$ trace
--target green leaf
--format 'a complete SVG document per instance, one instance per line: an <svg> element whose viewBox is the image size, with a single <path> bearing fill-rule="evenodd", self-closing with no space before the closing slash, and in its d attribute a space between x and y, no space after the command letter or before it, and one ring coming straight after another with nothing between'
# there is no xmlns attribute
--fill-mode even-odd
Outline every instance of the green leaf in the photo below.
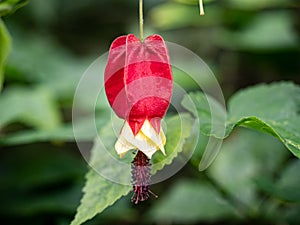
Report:
<svg viewBox="0 0 300 225"><path fill-rule="evenodd" d="M128 153L120 160L114 149L116 138L114 129L110 124L101 130L99 136L95 141L90 162L91 168L86 177L86 183L83 190L84 194L82 198L80 206L78 207L76 216L71 225L79 225L92 218L97 214L116 202L121 197L128 194L131 189L130 182L131 161L133 160L134 155ZM166 119L167 128L169 128L166 135L167 139L166 149L167 157L162 156L158 151L153 158L153 174L166 165L170 164L175 156L182 151L183 145L190 132L192 125L192 119L187 113L182 115L177 115L170 118Z"/></svg>
<svg viewBox="0 0 300 225"><path fill-rule="evenodd" d="M5 0L1 2L0 3L0 17L8 14L13 13L18 9L22 7L28 3L28 0Z"/></svg>
<svg viewBox="0 0 300 225"><path fill-rule="evenodd" d="M270 7L286 6L289 2L290 3L292 2L289 0L229 0L227 1L229 5L230 6L245 10L253 10Z"/></svg>
<svg viewBox="0 0 300 225"><path fill-rule="evenodd" d="M294 159L289 161L284 168L280 168L279 174L277 180L276 177L270 180L270 177L261 176L256 180L259 188L263 191L275 198L279 199L281 203L287 203L286 206L293 208L294 205L295 208L299 207L300 199L300 178L298 174L300 167L300 159ZM292 203L298 203L298 207L296 204L289 204Z"/></svg>
<svg viewBox="0 0 300 225"><path fill-rule="evenodd" d="M271 179L273 174L277 171L288 156L286 151L282 151L283 147L281 143L273 137L266 134L262 134L254 130L238 129L236 133L226 140L221 149L220 153L212 165L207 170L209 176L225 190L232 197L250 208L259 204L260 200L257 194L257 188L254 179L262 177L265 179Z"/></svg>
<svg viewBox="0 0 300 225"><path fill-rule="evenodd" d="M185 96L182 101L182 106L191 112L192 112L195 117L200 119L200 129L203 134L209 136L212 132L217 138L223 137L225 132L226 126L226 112L223 106L219 104L220 103L208 95L197 92L194 93L191 93Z"/></svg>
<svg viewBox="0 0 300 225"><path fill-rule="evenodd" d="M175 186L170 187L170 190L163 196L157 202L148 215L150 221L154 221L158 224L189 224L201 221L214 221L230 217L236 217L233 207L229 204L213 186L207 183L188 180L183 180L176 183Z"/></svg>
<svg viewBox="0 0 300 225"><path fill-rule="evenodd" d="M9 53L11 45L11 41L10 36L3 22L0 17L0 90L1 92L4 80L4 67L6 60L7 57Z"/></svg>
<svg viewBox="0 0 300 225"><path fill-rule="evenodd" d="M131 187L113 183L108 181L102 177L93 170L90 170L86 177L87 180L84 189L83 188L84 195L81 200L81 205L77 208L77 213L74 220L72 221L71 225L79 225L92 218L97 214L101 212L108 207L113 204L121 197L128 194L131 188Z"/></svg>
<svg viewBox="0 0 300 225"><path fill-rule="evenodd" d="M300 191L299 193L300 187L300 178L299 174L300 168L300 160L294 160L283 170L280 176L280 178L276 184L275 188L274 195L280 198L281 199L292 202L300 202Z"/></svg>
<svg viewBox="0 0 300 225"><path fill-rule="evenodd" d="M226 112L223 106L219 104L216 100L209 96L195 93L191 93L185 96L182 102L183 107L191 111L196 118L200 118L199 123L201 133L204 134L199 137L202 142L197 144L197 149L196 153L197 157L201 154L201 161L199 165L199 170L202 171L206 169L216 157L220 149L222 142L222 138L216 138L209 135L212 133L216 133L216 136L223 137L226 131ZM202 138L203 135L211 137L207 138Z"/></svg>
<svg viewBox="0 0 300 225"><path fill-rule="evenodd" d="M128 177L130 172L130 164L123 164L124 167L120 164L116 158L112 158L109 152L114 153L114 143L116 139L113 130L111 126L106 126L101 131L99 137L101 138L96 138L92 151L90 163L91 168L87 174L85 187L83 189L84 194L81 200L80 206L78 208L75 218L70 225L79 225L92 218L97 214L102 212L105 209L116 202L121 197L128 194L131 188L130 186L112 182L103 176L101 172L105 170L108 171L105 175L122 179L123 175L125 182ZM114 157L117 157L115 152Z"/></svg>
<svg viewBox="0 0 300 225"><path fill-rule="evenodd" d="M166 134L167 138L167 142L165 148L166 152L166 156L165 156L160 152L156 153L153 157L151 161L152 167L152 174L154 174L159 170L160 170L165 166L171 164L173 160L182 150L187 138L190 136L192 129L194 121L190 115L188 114L179 114L179 115L171 117L166 120L166 125L168 129Z"/></svg>
<svg viewBox="0 0 300 225"><path fill-rule="evenodd" d="M281 140L283 143L295 156L300 157L300 117L299 113L300 109L300 87L294 84L287 82L281 82L279 83L275 83L268 85L261 84L236 93L229 101L229 115L227 123L228 131L228 135L236 125L243 126L256 129L273 135Z"/></svg>
<svg viewBox="0 0 300 225"><path fill-rule="evenodd" d="M76 141L90 141L94 140L95 134L95 125L98 131L107 121L110 116L105 111L96 116L96 118L92 117L86 117L79 120L73 121L71 125L71 123L64 124L50 130L28 130L16 132L0 137L0 141L1 145L15 145L26 144L35 142L64 141L75 142L74 130L72 130L76 128ZM93 123L94 120L96 124Z"/></svg>
<svg viewBox="0 0 300 225"><path fill-rule="evenodd" d="M253 21L249 25L244 27L241 31L232 31L228 30L220 29L218 34L216 36L216 42L223 47L235 50L266 51L273 51L297 48L298 44L298 38L296 33L293 27L293 20L292 15L288 12L272 12L274 11L261 14L255 17Z"/></svg>
<svg viewBox="0 0 300 225"><path fill-rule="evenodd" d="M226 125L226 133L222 136L217 130L211 129L209 125L205 126L201 126L201 120L205 123L209 123L211 109L201 100L206 98L202 93L192 94L191 97L197 107L200 123L200 128L201 132L209 136L214 136L217 138L224 138L228 136L236 126L241 126L256 129L270 134L278 138L295 156L300 157L300 118L299 114L300 108L300 87L290 82L282 82L278 83L274 83L269 85L263 84L242 90L235 94L229 101L228 106L229 110ZM183 105L186 109L191 110L191 108L185 104L186 99L183 100Z"/></svg>
<svg viewBox="0 0 300 225"><path fill-rule="evenodd" d="M12 29L11 34L14 38L14 47L11 52L7 64L8 71L7 75L7 79L17 80L26 83L39 83L51 90L55 96L55 98L60 100L62 102L67 102L71 105L76 88L82 75L91 62L84 59L80 60L72 55L72 54L49 38L50 37L29 34L21 31ZM84 94L82 102L86 102L89 95L89 93L82 93ZM44 60L46 56L48 60Z"/></svg>
<svg viewBox="0 0 300 225"><path fill-rule="evenodd" d="M60 122L60 114L54 98L51 92L47 89L41 87L37 88L12 87L8 89L1 95L0 102L0 128L14 122L20 122L26 125L34 127L38 129L45 130L50 130L55 128L59 126Z"/></svg>
<svg viewBox="0 0 300 225"><path fill-rule="evenodd" d="M173 1L184 4L197 5L199 5L199 0L173 0ZM214 0L206 0L205 3L216 1Z"/></svg>
<svg viewBox="0 0 300 225"><path fill-rule="evenodd" d="M199 6L187 5L175 3L170 2L170 3L161 4L151 10L149 15L151 21L154 26L160 29L176 29L188 26L210 26L218 24L220 20L220 8L216 6L210 6L208 14L204 17L199 17Z"/></svg>
<svg viewBox="0 0 300 225"><path fill-rule="evenodd" d="M300 219L299 215L300 209L300 205L299 203L297 204L292 204L285 208L287 209L284 210L280 213L284 215L284 219L286 222L286 223L295 225L300 224Z"/></svg>
<svg viewBox="0 0 300 225"><path fill-rule="evenodd" d="M188 74L183 71L178 69L177 67L173 66L172 68L173 82L179 84L183 89L187 91L198 90L199 86L198 85L192 77L188 75Z"/></svg>

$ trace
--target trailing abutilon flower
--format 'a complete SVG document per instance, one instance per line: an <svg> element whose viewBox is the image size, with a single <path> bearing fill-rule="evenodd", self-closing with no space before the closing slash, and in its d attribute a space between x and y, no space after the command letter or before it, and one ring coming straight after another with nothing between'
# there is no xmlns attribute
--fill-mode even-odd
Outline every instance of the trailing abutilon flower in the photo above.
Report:
<svg viewBox="0 0 300 225"><path fill-rule="evenodd" d="M134 149L138 150L132 165L132 182L134 194L131 200L136 203L148 199L149 193L153 193L149 190L150 180L150 163L149 161L154 153L159 150L165 155L164 146L166 142L166 138L161 126L161 119L164 117L169 106L172 93L172 74L170 62L166 46L161 36L157 35L152 35L148 37L142 42L132 34L119 37L114 40L110 48L107 65L105 71L105 89L108 100L115 113L121 118L125 120L123 127L120 132L115 148L121 158L127 151Z"/></svg>

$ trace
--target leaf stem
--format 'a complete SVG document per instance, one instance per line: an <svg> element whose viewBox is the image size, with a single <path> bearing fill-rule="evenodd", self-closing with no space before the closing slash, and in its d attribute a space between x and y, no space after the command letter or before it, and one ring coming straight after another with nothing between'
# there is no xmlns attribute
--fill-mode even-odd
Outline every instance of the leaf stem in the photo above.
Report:
<svg viewBox="0 0 300 225"><path fill-rule="evenodd" d="M204 0L199 0L200 14L202 17L205 13L204 12L203 1Z"/></svg>
<svg viewBox="0 0 300 225"><path fill-rule="evenodd" d="M139 0L139 22L140 34L140 38L142 42L144 38L143 23L143 0Z"/></svg>

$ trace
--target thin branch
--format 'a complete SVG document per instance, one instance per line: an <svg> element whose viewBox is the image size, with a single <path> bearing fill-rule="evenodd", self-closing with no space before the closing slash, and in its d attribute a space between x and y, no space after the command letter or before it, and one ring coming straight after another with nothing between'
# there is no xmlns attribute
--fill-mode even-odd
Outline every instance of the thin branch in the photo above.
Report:
<svg viewBox="0 0 300 225"><path fill-rule="evenodd" d="M203 1L204 0L199 0L200 14L202 17L205 13L204 12Z"/></svg>
<svg viewBox="0 0 300 225"><path fill-rule="evenodd" d="M140 34L140 38L142 42L144 38L143 24L144 20L143 22L143 0L139 0L139 20Z"/></svg>

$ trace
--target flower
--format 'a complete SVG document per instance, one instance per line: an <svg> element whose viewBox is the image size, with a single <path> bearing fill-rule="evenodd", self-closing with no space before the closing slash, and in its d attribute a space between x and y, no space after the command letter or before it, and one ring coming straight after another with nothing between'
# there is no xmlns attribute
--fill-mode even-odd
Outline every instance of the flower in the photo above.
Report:
<svg viewBox="0 0 300 225"><path fill-rule="evenodd" d="M167 48L161 36L155 34L148 37L142 42L132 34L125 36L121 36L114 40L110 48L107 65L104 73L106 95L111 106L117 115L126 121L125 122L115 145L116 152L122 157L128 151L132 149L136 149L144 153L150 159L157 150L161 150L164 155L165 153L164 146L166 142L165 135L161 127L161 119L164 117L169 106L172 93L172 73Z"/></svg>
<svg viewBox="0 0 300 225"><path fill-rule="evenodd" d="M150 187L151 164L149 160L156 151L160 150L165 154L164 146L166 142L166 138L161 126L161 120L164 116L169 106L172 93L172 73L167 48L161 36L157 35L151 35L142 42L132 34L119 37L113 41L109 51L108 60L104 75L106 95L111 106L117 115L125 120L125 122L115 145L115 149L121 158L127 152L132 149L137 149L138 151L132 163L132 184L134 193L131 200L136 204L140 201L144 201L148 199L150 194L157 196L151 192Z"/></svg>

